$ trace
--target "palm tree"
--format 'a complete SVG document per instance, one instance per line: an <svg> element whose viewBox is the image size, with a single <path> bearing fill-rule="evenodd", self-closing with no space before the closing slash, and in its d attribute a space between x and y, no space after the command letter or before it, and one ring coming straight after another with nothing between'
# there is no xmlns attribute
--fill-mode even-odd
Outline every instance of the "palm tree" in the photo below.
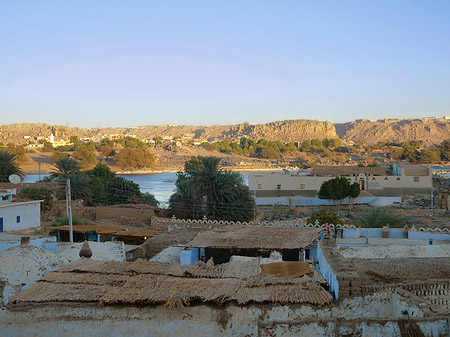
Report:
<svg viewBox="0 0 450 337"><path fill-rule="evenodd" d="M18 165L16 161L17 159L17 155L9 152L7 151L1 151L0 154L0 182L8 182L8 179L10 175L15 174L22 178L26 175L24 173L23 171Z"/></svg>
<svg viewBox="0 0 450 337"><path fill-rule="evenodd" d="M51 175L50 174L51 179L59 180L61 178L66 178L70 174L79 174L80 172L81 167L79 163L71 158L67 157L58 160L54 163L55 169L53 169Z"/></svg>
<svg viewBox="0 0 450 337"><path fill-rule="evenodd" d="M255 202L248 188L244 183L241 175L235 172L223 171L220 165L220 158L214 157L205 157L197 156L185 163L185 173L179 173L176 185L177 189L170 199L170 210L178 217L191 218L201 218L204 214L210 219L234 220L247 221L253 218L255 206Z"/></svg>
<svg viewBox="0 0 450 337"><path fill-rule="evenodd" d="M55 168L50 175L50 179L57 181L60 185L58 193L59 199L66 195L65 194L66 189L67 179L70 179L71 187L71 199L85 199L89 197L91 193L89 186L90 178L80 172L81 167L79 163L71 158L66 157L58 160L53 164Z"/></svg>

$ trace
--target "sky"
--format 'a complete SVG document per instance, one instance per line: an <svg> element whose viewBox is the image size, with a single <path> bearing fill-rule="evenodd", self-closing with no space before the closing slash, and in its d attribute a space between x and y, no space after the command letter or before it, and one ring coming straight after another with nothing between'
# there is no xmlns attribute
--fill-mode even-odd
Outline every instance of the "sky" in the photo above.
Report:
<svg viewBox="0 0 450 337"><path fill-rule="evenodd" d="M290 119L311 119L345 122L361 118L413 118L450 115L450 0L444 0L313 0L256 0L194 0L70 1L0 0L0 124L37 122L85 127L131 126L155 124L180 124L201 125L269 122Z"/></svg>

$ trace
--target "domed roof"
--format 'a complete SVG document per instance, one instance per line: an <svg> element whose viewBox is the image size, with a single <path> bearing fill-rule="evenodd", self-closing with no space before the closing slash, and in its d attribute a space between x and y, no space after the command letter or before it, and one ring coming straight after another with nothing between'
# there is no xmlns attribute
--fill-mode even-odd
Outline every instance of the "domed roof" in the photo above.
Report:
<svg viewBox="0 0 450 337"><path fill-rule="evenodd" d="M0 280L4 280L13 285L29 285L35 282L51 271L55 270L68 263L68 261L63 257L47 249L42 248L30 245L18 245L0 252Z"/></svg>

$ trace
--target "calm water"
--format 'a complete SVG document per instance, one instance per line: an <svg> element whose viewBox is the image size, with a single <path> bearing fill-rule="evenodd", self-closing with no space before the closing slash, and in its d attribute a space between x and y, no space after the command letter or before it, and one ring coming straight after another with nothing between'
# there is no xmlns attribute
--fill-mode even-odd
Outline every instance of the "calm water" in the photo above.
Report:
<svg viewBox="0 0 450 337"><path fill-rule="evenodd" d="M117 175L119 176L132 181L139 185L140 189L143 193L148 192L154 195L157 200L161 203L160 206L163 207L167 206L170 196L174 193L175 189L175 182L177 178L176 173L161 173L157 174L147 174L125 175ZM39 177L38 175L27 175L23 181L29 183L38 181ZM248 175L244 173L242 175L245 183L248 184ZM41 175L41 179L42 179L49 175Z"/></svg>

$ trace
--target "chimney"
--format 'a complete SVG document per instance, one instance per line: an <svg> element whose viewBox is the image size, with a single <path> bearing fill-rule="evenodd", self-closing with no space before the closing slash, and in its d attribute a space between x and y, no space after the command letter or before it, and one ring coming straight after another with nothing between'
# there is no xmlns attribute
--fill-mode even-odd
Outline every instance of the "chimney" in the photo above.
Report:
<svg viewBox="0 0 450 337"><path fill-rule="evenodd" d="M21 237L21 245L30 245L30 237Z"/></svg>

